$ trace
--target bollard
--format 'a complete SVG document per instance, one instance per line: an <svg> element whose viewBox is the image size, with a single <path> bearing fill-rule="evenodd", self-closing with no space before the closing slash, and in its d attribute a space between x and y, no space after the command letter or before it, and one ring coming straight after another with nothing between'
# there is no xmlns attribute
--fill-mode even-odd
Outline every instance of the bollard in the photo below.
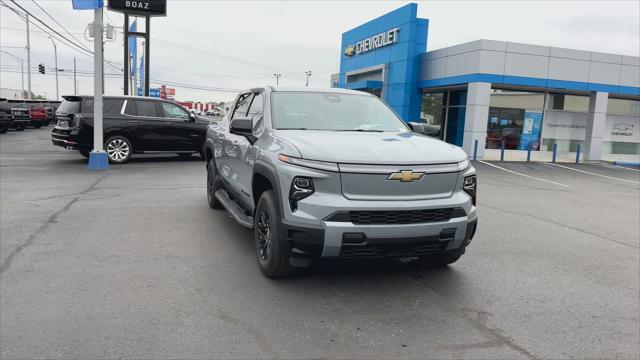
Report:
<svg viewBox="0 0 640 360"><path fill-rule="evenodd" d="M577 145L576 156L576 164L578 164L580 159L580 155L581 145L579 144Z"/></svg>
<svg viewBox="0 0 640 360"><path fill-rule="evenodd" d="M532 146L531 142L528 147L527 154L527 160L525 161L530 162L531 156Z"/></svg>
<svg viewBox="0 0 640 360"><path fill-rule="evenodd" d="M473 161L477 160L478 141L477 138L474 142Z"/></svg>
<svg viewBox="0 0 640 360"><path fill-rule="evenodd" d="M552 163L555 163L556 161L557 148L557 144L555 143L553 144L552 153Z"/></svg>
<svg viewBox="0 0 640 360"><path fill-rule="evenodd" d="M505 141L503 140L502 139L501 146L500 161L503 162L504 160Z"/></svg>

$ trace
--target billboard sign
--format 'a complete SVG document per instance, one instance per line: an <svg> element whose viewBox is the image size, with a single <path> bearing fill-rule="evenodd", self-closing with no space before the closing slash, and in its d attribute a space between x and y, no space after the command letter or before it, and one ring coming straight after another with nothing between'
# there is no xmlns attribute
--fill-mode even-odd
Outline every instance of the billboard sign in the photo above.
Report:
<svg viewBox="0 0 640 360"><path fill-rule="evenodd" d="M149 16L166 16L166 0L109 0L107 8L113 11L134 15Z"/></svg>

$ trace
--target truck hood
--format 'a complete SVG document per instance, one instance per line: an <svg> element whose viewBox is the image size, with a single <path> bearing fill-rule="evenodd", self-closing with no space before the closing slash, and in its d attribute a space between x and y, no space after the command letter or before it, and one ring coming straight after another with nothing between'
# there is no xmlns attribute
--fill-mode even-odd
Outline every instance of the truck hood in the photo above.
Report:
<svg viewBox="0 0 640 360"><path fill-rule="evenodd" d="M305 130L275 130L277 137L291 144L299 150L303 158L307 159L343 163L366 164L427 164L460 162L468 158L462 149L437 139L410 132L399 133L385 132L348 132Z"/></svg>

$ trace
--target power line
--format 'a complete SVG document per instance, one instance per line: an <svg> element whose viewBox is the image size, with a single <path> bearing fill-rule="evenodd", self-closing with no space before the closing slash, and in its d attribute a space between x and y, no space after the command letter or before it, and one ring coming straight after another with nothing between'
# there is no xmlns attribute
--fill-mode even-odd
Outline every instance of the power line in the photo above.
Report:
<svg viewBox="0 0 640 360"><path fill-rule="evenodd" d="M85 52L92 54L93 54L90 50L86 48L82 45L78 45L78 44L70 40L65 36L61 34L36 16L17 3L15 0L11 0L12 3L18 7L27 14L28 14L43 25L44 26L56 34L61 38L65 40L70 44Z"/></svg>
<svg viewBox="0 0 640 360"><path fill-rule="evenodd" d="M73 35L61 24L54 18L41 6L34 0L31 1L39 8L52 20L57 24L68 34L79 43L83 43Z"/></svg>
<svg viewBox="0 0 640 360"><path fill-rule="evenodd" d="M64 45L86 56L93 56L93 52L82 47L71 41L54 30L35 16L16 3L15 0L10 0L19 7L24 11L57 34L59 37L45 30L35 22L29 22L41 30L48 35L53 37ZM4 6L8 8L18 15L23 21L27 21L26 16L10 6L4 1L0 0L0 3ZM104 59L105 64L115 70L122 72L123 70L119 68L122 64ZM73 47L68 44L75 45ZM83 51L77 50L79 49Z"/></svg>

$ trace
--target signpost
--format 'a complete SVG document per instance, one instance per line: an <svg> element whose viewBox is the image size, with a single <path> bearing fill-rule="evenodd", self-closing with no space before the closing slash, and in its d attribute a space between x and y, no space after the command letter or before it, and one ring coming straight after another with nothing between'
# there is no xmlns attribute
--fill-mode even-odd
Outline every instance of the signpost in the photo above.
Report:
<svg viewBox="0 0 640 360"><path fill-rule="evenodd" d="M72 0L72 5L75 10L94 10L94 20L93 24L94 40L94 99L93 103L94 113L94 122L93 126L94 132L94 145L89 157L89 162L88 166L89 170L108 170L108 157L103 148L103 24L103 0Z"/></svg>
<svg viewBox="0 0 640 360"><path fill-rule="evenodd" d="M129 54L130 46L128 41L130 36L143 37L144 41L144 96L150 96L150 73L149 69L150 59L150 17L155 16L166 16L166 0L108 0L108 10L124 13L124 95L128 95L136 92L133 88L129 90ZM131 31L129 28L129 15L145 17L145 32ZM138 59L133 59L134 62Z"/></svg>

